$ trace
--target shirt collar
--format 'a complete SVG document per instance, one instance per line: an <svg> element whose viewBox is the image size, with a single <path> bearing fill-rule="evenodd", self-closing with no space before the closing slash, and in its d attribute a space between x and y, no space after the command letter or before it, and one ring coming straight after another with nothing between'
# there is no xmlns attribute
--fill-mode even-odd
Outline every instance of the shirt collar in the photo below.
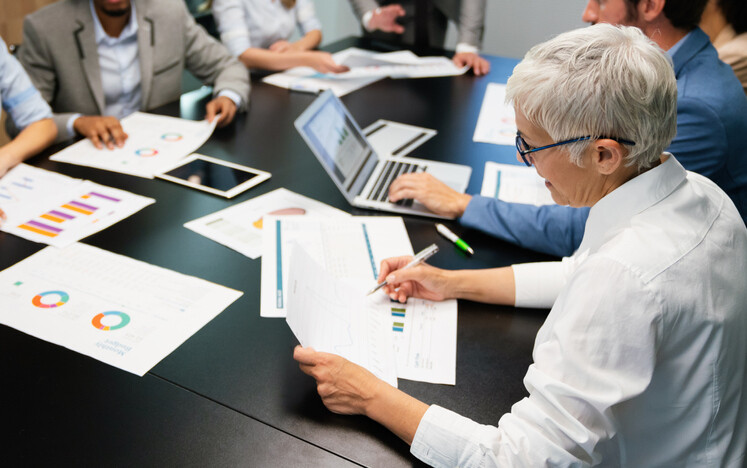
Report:
<svg viewBox="0 0 747 468"><path fill-rule="evenodd" d="M584 236L578 252L596 250L603 244L609 233L618 227L628 225L632 217L657 203L671 194L686 179L686 171L671 153L663 153L669 157L665 162L633 178L598 201L591 209L586 224Z"/></svg>
<svg viewBox="0 0 747 468"><path fill-rule="evenodd" d="M674 55L677 51L687 39L691 36L692 32L693 31L690 31L681 39L670 48L667 52L667 53L670 57L674 57Z"/></svg>
<svg viewBox="0 0 747 468"><path fill-rule="evenodd" d="M121 42L130 38L136 34L138 30L138 26L136 18L135 1L131 2L131 10L129 22L125 27L119 37L115 38L107 35L102 26L94 7L93 0L89 0L89 4L94 24L94 31L96 44L99 45L105 41L114 44Z"/></svg>

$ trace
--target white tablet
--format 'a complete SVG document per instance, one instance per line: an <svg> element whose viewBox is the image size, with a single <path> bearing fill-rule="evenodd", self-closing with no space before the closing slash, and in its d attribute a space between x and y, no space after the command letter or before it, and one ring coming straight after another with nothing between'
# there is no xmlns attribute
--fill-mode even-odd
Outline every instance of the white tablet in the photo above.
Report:
<svg viewBox="0 0 747 468"><path fill-rule="evenodd" d="M227 198L231 198L256 185L270 178L271 174L266 172L195 153L188 156L173 167L155 176L160 178Z"/></svg>

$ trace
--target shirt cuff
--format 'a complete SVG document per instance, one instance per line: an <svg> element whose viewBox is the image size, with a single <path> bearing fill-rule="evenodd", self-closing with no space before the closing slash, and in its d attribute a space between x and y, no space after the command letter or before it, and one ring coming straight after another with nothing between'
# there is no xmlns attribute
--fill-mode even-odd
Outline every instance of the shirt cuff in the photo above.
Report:
<svg viewBox="0 0 747 468"><path fill-rule="evenodd" d="M424 415L420 422L411 446L411 453L419 459L432 466L440 467L465 466L481 466L480 459L484 462L484 458L494 458L495 454L491 452L496 442L500 440L500 431L497 427L480 424L470 419L436 405L431 405Z"/></svg>
<svg viewBox="0 0 747 468"><path fill-rule="evenodd" d="M361 22L363 27L366 31L371 32L374 30L368 27L368 25L372 17L375 10L374 10L366 12L362 15Z"/></svg>
<svg viewBox="0 0 747 468"><path fill-rule="evenodd" d="M229 89L227 89L220 91L217 96L219 96L217 97L223 96L227 97L233 101L238 109L240 109L241 108L242 100L241 96L237 93L236 92Z"/></svg>
<svg viewBox="0 0 747 468"><path fill-rule="evenodd" d="M79 113L72 115L68 120L66 126L67 131L69 139L70 138L76 137L76 133L73 126L76 119L77 119L83 115Z"/></svg>
<svg viewBox="0 0 747 468"><path fill-rule="evenodd" d="M567 280L568 258L563 261L527 263L512 265L515 283L515 306L527 308L551 308Z"/></svg>
<svg viewBox="0 0 747 468"><path fill-rule="evenodd" d="M455 48L456 53L471 53L478 54L479 52L479 48L473 45L466 43L460 43L456 45L456 50Z"/></svg>

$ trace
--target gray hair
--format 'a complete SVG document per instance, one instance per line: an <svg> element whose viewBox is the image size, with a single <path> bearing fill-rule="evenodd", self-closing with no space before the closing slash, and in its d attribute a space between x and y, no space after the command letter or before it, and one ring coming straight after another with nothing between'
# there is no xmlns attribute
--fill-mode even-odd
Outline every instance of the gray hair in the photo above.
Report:
<svg viewBox="0 0 747 468"><path fill-rule="evenodd" d="M565 145L572 162L581 166L582 156L593 140L602 137L619 138L634 141L635 145L622 145L628 150L626 166L636 165L639 170L653 166L675 135L677 90L671 58L637 28L604 24L599 24L565 33L532 48L515 68L507 83L506 101L513 104L534 125L543 129L557 142L578 137L591 136L592 140Z"/></svg>

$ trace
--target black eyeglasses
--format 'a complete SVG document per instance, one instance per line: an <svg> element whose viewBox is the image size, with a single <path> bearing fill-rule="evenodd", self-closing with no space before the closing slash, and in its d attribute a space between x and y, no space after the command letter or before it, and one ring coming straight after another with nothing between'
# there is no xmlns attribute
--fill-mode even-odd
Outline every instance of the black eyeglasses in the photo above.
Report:
<svg viewBox="0 0 747 468"><path fill-rule="evenodd" d="M545 146L534 148L527 144L521 135L517 131L516 138L516 148L526 166L531 167L532 163L526 157L527 154L554 147L591 139L591 136L580 137L567 140ZM603 136L598 139L610 139L630 146L634 146L635 142L626 139L606 137Z"/></svg>

